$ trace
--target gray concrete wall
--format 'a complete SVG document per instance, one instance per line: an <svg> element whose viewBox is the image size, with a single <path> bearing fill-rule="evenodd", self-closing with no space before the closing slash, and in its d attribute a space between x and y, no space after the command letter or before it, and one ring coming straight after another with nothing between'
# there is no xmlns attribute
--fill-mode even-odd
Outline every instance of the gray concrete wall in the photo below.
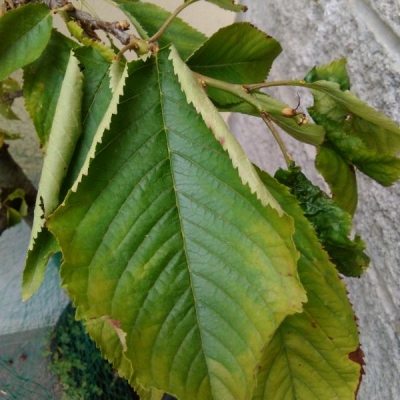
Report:
<svg viewBox="0 0 400 400"><path fill-rule="evenodd" d="M275 80L293 78L302 78L309 69L316 64L322 64L343 56L347 57L353 91L361 98L400 123L400 2L395 0L320 0L316 2L309 0L241 0L250 10L238 18L249 20L280 41L285 50L274 66L269 79ZM366 372L359 395L361 400L400 400L400 220L399 215L400 183L390 188L384 188L359 175L359 208L356 215L356 228L366 242L373 263L362 279L347 281L351 299L359 319L362 347L366 356ZM262 122L253 118L232 116L229 123L255 162L269 171L275 170L278 165L283 165L276 146ZM300 146L285 136L290 151L305 169L313 174L314 181L321 179L313 172L313 161L315 150L311 147ZM309 105L310 98L298 90L282 89L274 93L293 107L297 104L297 91L301 96L301 108Z"/></svg>

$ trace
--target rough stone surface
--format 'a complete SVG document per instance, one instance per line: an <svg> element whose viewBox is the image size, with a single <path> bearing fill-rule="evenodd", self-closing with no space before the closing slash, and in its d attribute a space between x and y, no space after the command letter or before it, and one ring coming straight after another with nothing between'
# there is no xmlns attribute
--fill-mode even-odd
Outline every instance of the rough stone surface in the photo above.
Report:
<svg viewBox="0 0 400 400"><path fill-rule="evenodd" d="M292 0L281 2L273 0L243 0L249 7L249 11L239 18L249 20L279 40L284 49L274 66L270 76L271 80L302 78L315 64L324 64L341 57L347 57L352 89L359 97L396 121L400 122L400 27L400 6L398 1L350 0L321 0L317 2ZM400 232L399 225L400 183L390 188L384 188L359 174L359 206L356 216L356 229L366 242L373 264L360 280L347 280L351 299L359 319L362 346L366 356L366 375L361 386L358 398L362 400L395 400L400 398L400 293L398 289L400 285ZM276 146L262 122L254 118L232 116L230 123L239 140L244 144L252 159L262 167L270 171L283 164ZM305 148L289 139L288 146L294 157L316 181L320 179L313 168L314 149L309 146ZM297 104L297 91L301 96L301 106L303 110L309 103L309 97L297 90L283 88L273 93L292 106Z"/></svg>

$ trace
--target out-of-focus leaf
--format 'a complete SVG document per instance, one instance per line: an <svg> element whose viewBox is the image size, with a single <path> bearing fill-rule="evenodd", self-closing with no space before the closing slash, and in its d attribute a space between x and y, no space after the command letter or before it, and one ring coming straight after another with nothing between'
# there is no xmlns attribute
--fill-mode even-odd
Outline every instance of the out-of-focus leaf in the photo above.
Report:
<svg viewBox="0 0 400 400"><path fill-rule="evenodd" d="M353 240L349 238L352 220L350 215L317 187L310 182L301 171L299 167L292 167L288 170L278 170L275 176L278 181L290 188L291 193L297 198L303 210L306 217L315 228L320 241L329 255L332 261L336 266L339 272L347 276L353 276L357 277L361 275L367 267L370 261L369 257L364 253L365 245L363 241L357 235Z"/></svg>
<svg viewBox="0 0 400 400"><path fill-rule="evenodd" d="M8 132L2 129L0 129L0 148L3 144L5 139L6 140L16 140L21 138L22 136L18 134Z"/></svg>
<svg viewBox="0 0 400 400"><path fill-rule="evenodd" d="M139 2L114 1L119 4L119 8L125 13L142 35L153 36L168 18L171 13L154 4ZM177 49L181 57L185 60L198 48L207 40L207 37L178 17L177 16L158 40L159 46L164 47L172 43Z"/></svg>
<svg viewBox="0 0 400 400"><path fill-rule="evenodd" d="M247 22L238 22L221 29L211 37L188 59L187 63L192 70L206 76L232 83L241 84L261 83L267 76L273 62L281 51L281 45L274 39ZM215 88L208 87L207 91L212 100L222 106L241 101L238 97Z"/></svg>
<svg viewBox="0 0 400 400"><path fill-rule="evenodd" d="M173 394L182 399L205 399L244 400L250 398L255 384L254 370L263 349L281 322L287 315L301 310L305 296L296 272L298 254L292 242L293 226L290 218L261 203L242 182L229 157L183 92L168 50L164 49L146 62L138 61L131 64L122 99L86 176L49 219L48 226L61 245L64 262L61 268L63 283L77 307L77 318L102 322L91 333L108 359L119 357L119 371L133 383L149 391L154 388ZM117 351L103 334L103 315L120 322L120 327L126 334L127 351L123 353L119 338L108 324L108 333L112 332Z"/></svg>
<svg viewBox="0 0 400 400"><path fill-rule="evenodd" d="M28 211L28 207L25 198L25 194L24 190L20 189L16 189L5 198L2 202L1 206L6 207L7 211L7 226L10 227L14 226L21 222L23 218L27 215Z"/></svg>
<svg viewBox="0 0 400 400"><path fill-rule="evenodd" d="M51 32L52 20L48 7L43 4L28 4L9 11L0 18L0 81L6 78L13 72L37 59L45 48L49 40Z"/></svg>
<svg viewBox="0 0 400 400"><path fill-rule="evenodd" d="M237 12L242 11L247 11L247 6L238 4L237 5L235 0L205 0L216 5L224 9Z"/></svg>
<svg viewBox="0 0 400 400"><path fill-rule="evenodd" d="M310 83L322 80L328 81L335 82L339 85L342 91L350 90L350 80L347 72L346 65L346 60L347 59L343 58L326 65L320 66L316 66L304 77L305 81Z"/></svg>
<svg viewBox="0 0 400 400"><path fill-rule="evenodd" d="M14 120L19 119L17 115L13 112L12 107L13 102L14 98L13 96L21 90L20 86L17 81L8 77L7 79L0 81L0 115L7 119Z"/></svg>
<svg viewBox="0 0 400 400"><path fill-rule="evenodd" d="M281 400L294 399L298 400L327 399L353 400L359 384L363 366L353 360L353 355L360 351L357 328L354 313L348 300L345 286L318 240L314 229L306 218L295 197L289 194L288 189L264 172L260 174L268 189L277 199L286 213L294 219L295 225L294 242L301 255L298 264L299 277L307 292L308 301L305 305L302 313L287 317L276 332L272 340L266 348L258 368L257 385L252 400Z"/></svg>
<svg viewBox="0 0 400 400"><path fill-rule="evenodd" d="M53 30L47 47L38 59L24 68L24 95L26 107L34 124L39 141L44 151L46 151L48 141L60 93L70 56L71 49L76 48L77 44L60 33L56 30Z"/></svg>
<svg viewBox="0 0 400 400"><path fill-rule="evenodd" d="M324 145L319 148L316 157L315 164L318 170L322 175L328 184L332 194L332 198L346 211L351 215L353 215L356 209L358 200L357 183L355 169L353 165L341 157L339 153Z"/></svg>
<svg viewBox="0 0 400 400"><path fill-rule="evenodd" d="M69 164L81 131L82 75L79 68L79 62L71 53L56 108L39 185L29 249L24 272L22 290L24 300L28 299L39 287L43 278L48 259L56 247L54 239L45 226L46 218L59 206L61 199L59 197L63 180L67 172ZM37 258L38 254L44 256Z"/></svg>

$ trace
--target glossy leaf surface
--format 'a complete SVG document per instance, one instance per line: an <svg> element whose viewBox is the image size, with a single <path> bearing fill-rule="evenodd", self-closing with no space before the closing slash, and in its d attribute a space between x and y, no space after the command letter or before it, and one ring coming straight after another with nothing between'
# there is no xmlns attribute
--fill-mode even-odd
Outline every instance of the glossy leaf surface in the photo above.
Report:
<svg viewBox="0 0 400 400"><path fill-rule="evenodd" d="M351 225L352 221L351 216L317 187L310 182L302 173L298 167L293 167L289 170L278 170L275 176L280 182L289 187L291 192L298 200L303 210L306 217L316 229L319 239L330 256L333 262L341 273L347 276L360 276L367 267L370 261L369 257L364 253L365 245L363 241L357 235L352 241L349 237L351 230Z"/></svg>
<svg viewBox="0 0 400 400"><path fill-rule="evenodd" d="M298 254L292 243L293 226L289 217L281 216L270 207L264 207L241 181L228 156L187 99L175 74L168 49L146 62L139 61L131 65L123 96L97 154L75 192L71 192L62 206L50 218L48 225L61 244L64 260L61 271L63 282L77 307L78 317L91 321L99 321L99 327L91 330L106 357L117 365L121 374L128 377L133 385L149 391L153 388L174 394L183 399L248 399L255 385L253 370L259 359L262 349L285 316L301 310L305 295L297 277L296 264ZM127 352L123 352L121 342L113 331L114 348L103 335L104 315L117 322L126 335Z"/></svg>
<svg viewBox="0 0 400 400"><path fill-rule="evenodd" d="M273 62L281 51L281 46L276 40L259 30L249 23L245 22L231 24L221 29L211 37L188 59L187 63L192 70L206 76L232 83L241 84L261 83L267 76ZM207 91L213 101L222 106L228 104L241 101L240 99L233 95L214 88L208 87Z"/></svg>
<svg viewBox="0 0 400 400"><path fill-rule="evenodd" d="M301 254L298 264L300 279L307 292L308 301L304 306L303 313L287 317L277 331L265 351L259 366L259 372L257 377L258 385L252 400L285 400L336 399L353 400L360 381L361 365L351 360L353 354L359 350L358 332L353 311L347 297L346 289L335 268L322 248L310 223L305 217L296 199L290 195L287 189L265 173L260 174L269 190L277 199L283 208L295 221L294 241Z"/></svg>
<svg viewBox="0 0 400 400"><path fill-rule="evenodd" d="M0 81L6 78L13 72L38 58L46 46L51 34L52 19L49 9L43 4L28 4L9 11L0 18Z"/></svg>

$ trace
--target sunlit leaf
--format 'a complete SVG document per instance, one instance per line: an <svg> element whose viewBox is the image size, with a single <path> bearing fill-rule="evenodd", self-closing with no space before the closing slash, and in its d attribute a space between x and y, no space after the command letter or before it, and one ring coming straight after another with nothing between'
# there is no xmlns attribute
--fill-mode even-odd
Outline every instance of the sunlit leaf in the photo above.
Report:
<svg viewBox="0 0 400 400"><path fill-rule="evenodd" d="M44 275L44 271L49 257L56 247L51 234L46 231L45 223L47 218L58 206L60 202L59 196L63 180L66 174L76 143L81 132L82 75L79 68L78 61L71 53L55 112L38 190L37 199L34 214L34 219L28 253L25 266L22 289L24 300L28 299L40 285ZM37 254L43 255L43 258L37 256Z"/></svg>
<svg viewBox="0 0 400 400"><path fill-rule="evenodd" d="M190 68L194 71L206 76L232 83L241 84L261 83L267 76L273 62L281 51L281 45L274 39L247 22L238 22L221 29L205 42L187 61ZM233 95L214 88L208 87L207 91L213 101L222 106L228 104L240 101L240 99Z"/></svg>
<svg viewBox="0 0 400 400"><path fill-rule="evenodd" d="M70 56L71 49L77 47L77 44L60 33L56 30L53 30L47 47L38 59L24 68L24 95L26 107L34 124L39 141L44 152L46 149L60 93Z"/></svg>
<svg viewBox="0 0 400 400"><path fill-rule="evenodd" d="M339 272L347 276L360 276L367 267L370 261L369 257L364 253L365 245L359 236L355 236L353 240L349 238L351 231L352 216L345 211L335 202L322 192L319 187L312 184L305 176L298 167L293 167L289 170L278 170L275 176L281 183L290 188L291 193L297 198L303 210L306 217L316 229L319 239L328 253L332 261L336 266Z"/></svg>
<svg viewBox="0 0 400 400"><path fill-rule="evenodd" d="M300 279L307 292L308 301L304 306L303 313L287 317L277 331L264 353L259 366L257 380L258 384L252 400L287 400L334 399L353 400L359 384L362 367L352 357L359 349L358 333L353 311L347 297L346 289L325 252L318 241L314 230L305 217L296 199L288 193L287 189L263 172L261 176L269 190L277 199L283 208L295 221L294 243L301 254L298 264Z"/></svg>
<svg viewBox="0 0 400 400"><path fill-rule="evenodd" d="M146 62L138 61L131 65L117 115L113 117L109 131L105 132L101 146L75 193L71 191L65 202L49 219L48 226L58 239L62 249L64 261L61 272L63 283L77 307L77 318L98 321L103 315L120 322L120 329L126 333L127 351L122 354L120 341L114 331L113 336L122 375L131 374L130 381L146 390L163 390L184 399L207 399L242 400L250 398L255 384L254 370L263 349L285 316L301 310L305 296L297 277L296 266L298 255L292 242L293 228L291 219L268 206L264 207L242 182L229 157L183 93L167 50L163 50ZM107 358L113 360L114 354L100 326L91 332Z"/></svg>
<svg viewBox="0 0 400 400"><path fill-rule="evenodd" d="M0 81L6 78L13 72L37 59L45 48L49 40L51 32L52 20L48 7L43 4L28 4L9 11L0 18Z"/></svg>

